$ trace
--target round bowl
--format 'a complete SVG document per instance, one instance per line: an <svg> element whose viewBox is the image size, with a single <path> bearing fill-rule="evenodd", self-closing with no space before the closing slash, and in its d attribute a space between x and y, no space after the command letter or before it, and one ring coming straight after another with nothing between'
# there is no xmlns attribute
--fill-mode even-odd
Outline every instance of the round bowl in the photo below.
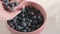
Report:
<svg viewBox="0 0 60 34"><path fill-rule="evenodd" d="M29 6L33 6L37 9L40 10L40 11L42 14L44 18L44 22L41 26L41 27L34 31L30 32L20 32L15 30L8 25L8 22L6 22L7 27L12 34L40 34L44 28L46 24L45 22L46 20L46 14L44 8L40 5L34 2L28 1L23 1L22 3L21 1L19 8L22 8L24 6L22 5Z"/></svg>

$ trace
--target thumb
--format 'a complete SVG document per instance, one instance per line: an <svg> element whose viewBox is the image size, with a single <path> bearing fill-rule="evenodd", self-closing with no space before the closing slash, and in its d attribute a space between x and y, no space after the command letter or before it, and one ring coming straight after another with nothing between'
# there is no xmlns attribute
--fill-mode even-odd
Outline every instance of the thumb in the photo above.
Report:
<svg viewBox="0 0 60 34"><path fill-rule="evenodd" d="M4 10L1 0L0 3L0 10Z"/></svg>

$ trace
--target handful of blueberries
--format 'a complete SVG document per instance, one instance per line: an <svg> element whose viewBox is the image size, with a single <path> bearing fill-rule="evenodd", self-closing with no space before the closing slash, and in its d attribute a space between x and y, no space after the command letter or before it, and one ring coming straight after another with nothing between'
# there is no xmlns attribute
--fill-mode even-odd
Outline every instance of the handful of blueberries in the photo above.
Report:
<svg viewBox="0 0 60 34"><path fill-rule="evenodd" d="M8 25L12 28L17 31L24 32L31 32L36 30L41 27L44 22L44 18L40 11L41 10L39 10L32 6L26 6L21 9L21 13L20 13L11 20L8 20Z"/></svg>
<svg viewBox="0 0 60 34"><path fill-rule="evenodd" d="M7 11L10 11L8 10L13 11L13 8L19 5L19 2L9 2L12 0L1 0L3 4L4 9Z"/></svg>

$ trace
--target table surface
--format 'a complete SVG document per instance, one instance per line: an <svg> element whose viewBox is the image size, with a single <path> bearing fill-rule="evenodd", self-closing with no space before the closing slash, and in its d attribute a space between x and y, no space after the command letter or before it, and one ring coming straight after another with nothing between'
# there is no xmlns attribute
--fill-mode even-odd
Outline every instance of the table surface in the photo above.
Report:
<svg viewBox="0 0 60 34"><path fill-rule="evenodd" d="M37 3L44 7L46 12L47 16L46 26L45 27L41 33L42 34L60 34L60 20L59 22L60 18L60 14L59 16L60 8L60 1L59 3L60 0L30 0L28 1L32 1ZM7 28L5 22L6 21L1 21L0 19L0 34L11 34Z"/></svg>

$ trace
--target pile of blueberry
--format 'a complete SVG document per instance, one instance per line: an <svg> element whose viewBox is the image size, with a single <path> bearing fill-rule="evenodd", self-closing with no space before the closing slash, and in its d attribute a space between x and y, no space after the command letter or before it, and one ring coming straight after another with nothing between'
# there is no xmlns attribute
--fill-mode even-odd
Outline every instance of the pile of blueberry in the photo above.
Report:
<svg viewBox="0 0 60 34"><path fill-rule="evenodd" d="M13 11L12 9L20 4L18 3L20 2L11 2L11 0L1 0L3 4L4 9L7 11L10 11L8 10Z"/></svg>
<svg viewBox="0 0 60 34"><path fill-rule="evenodd" d="M40 10L37 9L32 6L24 6L26 7L21 9L21 13L20 13L11 20L9 20L7 21L9 26L15 30L17 31L24 32L31 32L36 30L41 27L44 22L44 18L40 11Z"/></svg>

